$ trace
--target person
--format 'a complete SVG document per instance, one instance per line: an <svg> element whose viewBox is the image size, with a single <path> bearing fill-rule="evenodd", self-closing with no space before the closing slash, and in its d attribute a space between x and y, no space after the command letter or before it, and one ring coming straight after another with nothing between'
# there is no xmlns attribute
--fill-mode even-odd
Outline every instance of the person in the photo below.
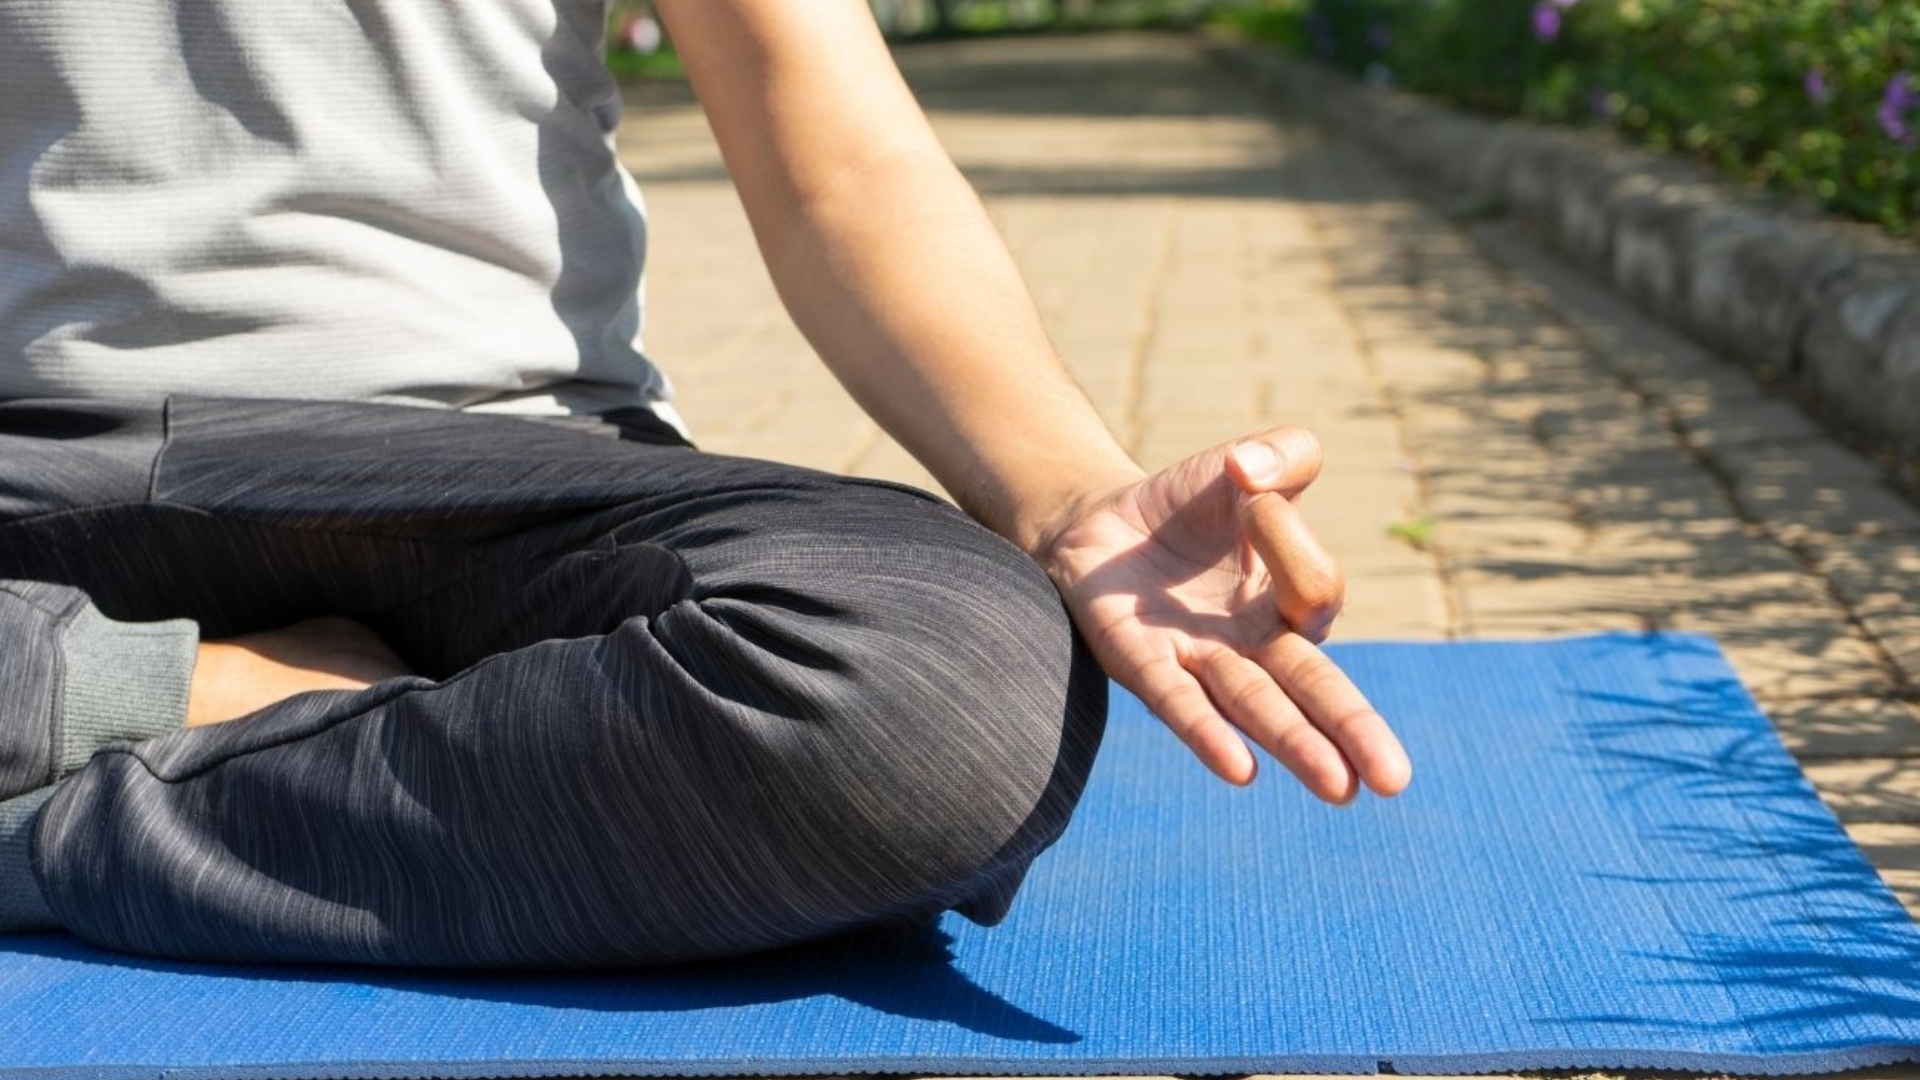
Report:
<svg viewBox="0 0 1920 1080"><path fill-rule="evenodd" d="M660 0L659 5L791 317L856 400L931 470L960 507L908 487L696 450L639 341L645 206L612 152L620 99L602 64L605 0L503 0L457 5L388 0L0 0L0 669L10 690L0 735L0 927L67 931L103 948L188 960L566 969L728 957L890 920L1003 919L1029 865L1064 830L1100 744L1109 676L1140 696L1205 766L1233 785L1254 779L1253 740L1326 801L1401 791L1411 766L1388 726L1319 646L1342 602L1342 578L1295 505L1321 464L1318 443L1297 427L1255 433L1148 475L1123 451L1059 363L1004 244L917 106L862 0Z"/></svg>

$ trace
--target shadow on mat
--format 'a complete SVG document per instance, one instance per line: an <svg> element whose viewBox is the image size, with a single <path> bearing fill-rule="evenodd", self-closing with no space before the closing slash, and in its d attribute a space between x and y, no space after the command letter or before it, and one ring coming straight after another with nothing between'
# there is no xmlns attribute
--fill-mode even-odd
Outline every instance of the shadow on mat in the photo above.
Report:
<svg viewBox="0 0 1920 1080"><path fill-rule="evenodd" d="M1733 1014L1724 1020L1657 1020L1635 1014L1558 1016L1561 1022L1633 1028L1738 1029L1761 1021L1778 1026L1820 1022L1847 1028L1870 1016L1903 1023L1920 1014L1920 932L1856 847L1852 845L1772 729L1753 720L1756 708L1737 678L1669 678L1659 697L1592 691L1580 692L1578 750L1608 782L1618 812L1638 818L1647 856L1639 874L1592 875L1657 891L1683 949L1637 952L1670 973L1667 985L1729 1001ZM1721 890L1756 911L1792 911L1759 925L1718 924L1683 902L1695 886ZM1712 830L1665 818L1661 808L1691 802L1731 803L1736 827ZM1686 668L1701 654L1718 655L1706 640L1662 635L1655 646ZM1674 738L1677 725L1688 738Z"/></svg>
<svg viewBox="0 0 1920 1080"><path fill-rule="evenodd" d="M953 965L952 936L935 927L879 927L741 958L643 970L594 972L436 972L338 965L280 966L175 962L100 950L64 933L0 936L0 967L9 953L199 979L233 979L336 986L345 991L394 991L440 998L473 999L552 1009L601 1012L664 1013L769 1004L823 996L837 997L897 1017L948 1023L995 1038L1032 1043L1063 1044L1079 1042L1083 1036L1028 1012L976 984ZM389 1019L408 1004L390 999L380 1004Z"/></svg>

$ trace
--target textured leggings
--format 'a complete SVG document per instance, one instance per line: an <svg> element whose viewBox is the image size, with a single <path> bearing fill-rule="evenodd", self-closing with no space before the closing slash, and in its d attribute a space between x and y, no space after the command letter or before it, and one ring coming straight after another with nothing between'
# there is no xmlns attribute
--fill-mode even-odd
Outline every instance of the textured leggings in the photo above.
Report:
<svg viewBox="0 0 1920 1080"><path fill-rule="evenodd" d="M332 613L370 624L417 673L359 690L304 693L231 723L109 743L59 783L30 826L32 876L59 925L98 946L175 958L505 968L612 967L735 955L889 919L926 920L951 907L982 924L1001 919L1031 861L1064 830L1102 736L1106 687L1044 574L1013 547L933 497L905 487L697 451L644 421L622 428L378 405L175 396L163 404L83 400L0 401L0 579L78 588L111 620L193 619L213 639Z"/></svg>

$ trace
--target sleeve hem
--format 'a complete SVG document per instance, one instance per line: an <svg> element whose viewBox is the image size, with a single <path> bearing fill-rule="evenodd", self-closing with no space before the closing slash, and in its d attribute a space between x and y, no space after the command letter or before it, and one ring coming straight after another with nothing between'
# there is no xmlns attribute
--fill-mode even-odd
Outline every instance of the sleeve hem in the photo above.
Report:
<svg viewBox="0 0 1920 1080"><path fill-rule="evenodd" d="M58 789L49 785L0 803L0 933L27 932L62 928L47 903L32 866L32 836L39 811Z"/></svg>
<svg viewBox="0 0 1920 1080"><path fill-rule="evenodd" d="M192 618L130 624L109 619L88 603L69 620L62 642L65 665L61 710L60 744L57 748L59 777L79 769L95 751L114 741L139 741L184 728L193 673L198 654L199 626Z"/></svg>

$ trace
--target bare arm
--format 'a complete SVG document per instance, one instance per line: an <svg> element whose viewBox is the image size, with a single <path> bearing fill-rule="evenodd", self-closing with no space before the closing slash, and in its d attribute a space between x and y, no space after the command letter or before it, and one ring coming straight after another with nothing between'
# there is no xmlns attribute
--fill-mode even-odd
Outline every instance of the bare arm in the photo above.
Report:
<svg viewBox="0 0 1920 1080"><path fill-rule="evenodd" d="M1089 487L1116 488L1142 476L1058 362L1014 264L978 198L944 151L898 72L864 3L857 0L668 1L660 6L728 164L777 288L799 327L860 404L924 464L972 515L1035 554Z"/></svg>
<svg viewBox="0 0 1920 1080"><path fill-rule="evenodd" d="M1233 729L1250 734L1326 799L1345 802L1363 780L1382 794L1404 787L1409 767L1395 739L1349 681L1317 649L1344 595L1339 568L1314 540L1291 501L1319 471L1319 446L1300 429L1276 429L1233 447L1216 447L1149 478L1122 449L1056 357L1013 261L978 197L944 151L893 62L863 0L658 0L724 157L778 291L799 328L854 398L931 471L973 517L1018 544L1048 570L1107 672L1140 695L1210 768L1233 783L1251 780L1255 762Z"/></svg>

